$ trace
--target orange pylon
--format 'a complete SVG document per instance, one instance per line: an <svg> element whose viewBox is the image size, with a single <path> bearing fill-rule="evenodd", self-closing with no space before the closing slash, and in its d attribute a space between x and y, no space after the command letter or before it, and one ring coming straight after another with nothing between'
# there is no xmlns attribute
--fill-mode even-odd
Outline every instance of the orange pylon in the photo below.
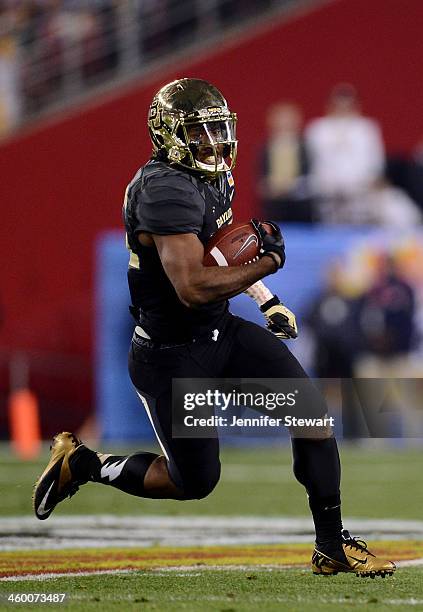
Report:
<svg viewBox="0 0 423 612"><path fill-rule="evenodd" d="M10 431L12 447L20 458L27 460L37 458L41 448L41 443L38 402L34 393L25 388L12 390L9 400L9 413Z"/></svg>

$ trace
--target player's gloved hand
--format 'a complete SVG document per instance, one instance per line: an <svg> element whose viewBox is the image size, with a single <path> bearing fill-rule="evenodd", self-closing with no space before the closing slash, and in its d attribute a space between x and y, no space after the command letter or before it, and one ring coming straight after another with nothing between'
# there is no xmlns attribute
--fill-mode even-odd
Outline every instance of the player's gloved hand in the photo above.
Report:
<svg viewBox="0 0 423 612"><path fill-rule="evenodd" d="M294 339L298 336L298 331L295 314L282 304L277 296L274 296L259 308L267 320L267 328L277 336L282 339Z"/></svg>
<svg viewBox="0 0 423 612"><path fill-rule="evenodd" d="M284 240L279 228L275 223L268 221L262 222L272 226L272 234L268 233L261 222L256 219L252 219L251 222L261 242L260 249L260 257L267 256L271 257L278 266L275 271L283 267L286 260ZM277 258L272 255L274 253L280 257L280 264Z"/></svg>

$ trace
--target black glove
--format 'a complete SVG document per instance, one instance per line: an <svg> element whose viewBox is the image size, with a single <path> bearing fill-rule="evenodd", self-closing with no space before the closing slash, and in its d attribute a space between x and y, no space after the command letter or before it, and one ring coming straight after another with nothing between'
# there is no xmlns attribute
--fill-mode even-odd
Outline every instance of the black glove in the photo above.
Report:
<svg viewBox="0 0 423 612"><path fill-rule="evenodd" d="M286 259L284 240L279 228L275 223L268 221L264 221L272 227L273 233L271 234L267 233L261 222L256 219L252 219L251 222L260 240L260 257L267 256L271 257L278 266L277 270L283 267ZM280 258L280 265L277 260L271 253L276 253Z"/></svg>
<svg viewBox="0 0 423 612"><path fill-rule="evenodd" d="M284 339L294 339L298 336L298 331L296 322L296 318L293 312L292 312L282 304L277 296L274 296L260 307L261 312L263 313L267 321L267 328L278 337Z"/></svg>

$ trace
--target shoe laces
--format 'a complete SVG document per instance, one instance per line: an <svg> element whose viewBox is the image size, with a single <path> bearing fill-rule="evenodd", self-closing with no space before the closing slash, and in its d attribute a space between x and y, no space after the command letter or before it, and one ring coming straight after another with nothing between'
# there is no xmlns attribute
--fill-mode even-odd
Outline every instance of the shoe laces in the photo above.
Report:
<svg viewBox="0 0 423 612"><path fill-rule="evenodd" d="M347 530L343 530L342 532L343 544L351 548L364 552L368 552L367 544L364 540L351 536Z"/></svg>

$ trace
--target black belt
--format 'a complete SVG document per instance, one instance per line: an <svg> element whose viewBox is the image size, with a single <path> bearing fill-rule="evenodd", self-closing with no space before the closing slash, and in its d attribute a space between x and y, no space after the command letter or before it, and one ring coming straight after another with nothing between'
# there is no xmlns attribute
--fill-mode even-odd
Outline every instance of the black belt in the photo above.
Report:
<svg viewBox="0 0 423 612"><path fill-rule="evenodd" d="M178 343L159 343L152 340L147 339L140 336L134 332L132 340L136 345L143 348L156 349L164 349L186 346L190 342Z"/></svg>
<svg viewBox="0 0 423 612"><path fill-rule="evenodd" d="M213 329L210 329L196 336L181 342L168 343L158 342L153 339L148 339L140 335L134 330L132 341L140 347L154 349L165 349L185 346L199 341L210 340L217 341L220 331L217 327Z"/></svg>

